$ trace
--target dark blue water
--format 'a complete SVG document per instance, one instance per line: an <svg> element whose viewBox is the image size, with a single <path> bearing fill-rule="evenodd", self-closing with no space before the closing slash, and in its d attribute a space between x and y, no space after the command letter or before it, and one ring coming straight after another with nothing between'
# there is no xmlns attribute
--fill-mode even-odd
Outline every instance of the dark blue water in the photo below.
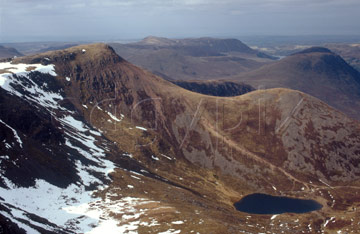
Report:
<svg viewBox="0 0 360 234"><path fill-rule="evenodd" d="M274 196L269 195L265 194L256 193L248 195L243 198L238 202L234 204L237 210L248 213L255 214L271 214L294 213L305 213L321 209L322 205L317 202L313 200L298 199L294 198Z"/></svg>

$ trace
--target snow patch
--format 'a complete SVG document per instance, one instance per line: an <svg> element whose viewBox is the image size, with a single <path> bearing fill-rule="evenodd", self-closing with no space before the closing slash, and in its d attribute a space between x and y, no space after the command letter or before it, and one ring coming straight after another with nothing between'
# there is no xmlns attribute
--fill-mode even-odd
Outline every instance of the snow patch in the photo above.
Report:
<svg viewBox="0 0 360 234"><path fill-rule="evenodd" d="M133 175L131 175L129 176L135 179L140 180L142 179Z"/></svg>
<svg viewBox="0 0 360 234"><path fill-rule="evenodd" d="M14 219L9 215L5 212L4 211L0 211L0 214L11 220L13 222L18 225L18 226L26 231L26 233L36 234L40 234L39 232L25 224L16 220L17 219Z"/></svg>
<svg viewBox="0 0 360 234"><path fill-rule="evenodd" d="M86 192L84 187L80 187L74 184L70 185L66 189L62 189L50 184L43 180L36 180L36 183L34 187L27 188L17 187L10 182L7 178L3 178L9 189L0 188L0 192L2 197L6 202L22 209L26 211L48 219L51 222L66 228L66 223L70 220L79 216L74 215L70 215L65 211L61 209L63 207L92 201L90 192Z"/></svg>
<svg viewBox="0 0 360 234"><path fill-rule="evenodd" d="M0 119L0 123L4 124L5 126L12 130L13 133L16 140L19 144L21 148L23 148L22 144L24 143L21 141L21 139L17 133L17 131L13 128L4 122Z"/></svg>
<svg viewBox="0 0 360 234"><path fill-rule="evenodd" d="M143 127L137 126L136 127L136 128L144 131L147 131L147 129Z"/></svg>
<svg viewBox="0 0 360 234"><path fill-rule="evenodd" d="M331 219L326 220L326 222L324 224L324 229L328 224L328 223L334 220L336 218L334 217L329 218Z"/></svg>
<svg viewBox="0 0 360 234"><path fill-rule="evenodd" d="M162 156L168 159L168 160L172 160L172 158L166 155L162 154L159 154Z"/></svg>
<svg viewBox="0 0 360 234"><path fill-rule="evenodd" d="M109 112L106 113L114 120L118 122L121 122L123 120L124 116L125 115L121 114L121 119L119 119L111 113Z"/></svg>
<svg viewBox="0 0 360 234"><path fill-rule="evenodd" d="M159 158L153 155L152 154L151 158L157 161L159 160Z"/></svg>
<svg viewBox="0 0 360 234"><path fill-rule="evenodd" d="M131 158L133 158L133 155L129 153L124 153L121 155Z"/></svg>
<svg viewBox="0 0 360 234"><path fill-rule="evenodd" d="M174 221L170 223L178 225L180 224L184 224L184 222L182 221Z"/></svg>
<svg viewBox="0 0 360 234"><path fill-rule="evenodd" d="M0 87L4 85L7 80L7 77L1 76L0 77Z"/></svg>
<svg viewBox="0 0 360 234"><path fill-rule="evenodd" d="M8 157L10 156L5 155L4 156L0 156L0 159L7 160L11 159Z"/></svg>
<svg viewBox="0 0 360 234"><path fill-rule="evenodd" d="M86 232L91 234L98 233L137 233L138 226L154 226L158 225L157 221L153 219L151 223L144 222L140 222L140 217L144 215L147 209L137 208L137 207L145 204L154 203L158 203L155 201L153 201L142 198L126 197L122 198L118 200L111 200L111 196L116 196L116 194L108 193L105 199L101 201L95 201L88 204L82 204L76 207L68 207L64 208L67 212L79 215L84 215L92 219L97 220L98 224L95 228L88 232ZM110 216L119 216L123 216L121 221L117 221Z"/></svg>
<svg viewBox="0 0 360 234"><path fill-rule="evenodd" d="M84 124L80 121L76 120L71 116L66 116L63 118L59 120L71 127L75 130L82 132L84 132L88 129L84 128Z"/></svg>
<svg viewBox="0 0 360 234"><path fill-rule="evenodd" d="M0 63L0 69L5 69L7 72L0 74L0 86L5 90L9 92L14 95L21 97L21 98L35 102L45 107L50 107L55 109L59 107L56 101L63 99L61 95L56 93L44 91L41 86L29 79L29 74L34 71L52 75L53 76L57 76L54 65L30 64L11 64L9 61L4 63ZM26 95L21 94L19 91L14 88L14 86L19 87L25 91L26 91ZM15 74L18 77L14 77ZM24 84L25 80L27 84Z"/></svg>
<svg viewBox="0 0 360 234"><path fill-rule="evenodd" d="M99 131L89 130L91 134L98 136L101 136L102 135Z"/></svg>
<svg viewBox="0 0 360 234"><path fill-rule="evenodd" d="M181 230L170 229L164 232L160 232L157 234L177 234L181 232Z"/></svg>

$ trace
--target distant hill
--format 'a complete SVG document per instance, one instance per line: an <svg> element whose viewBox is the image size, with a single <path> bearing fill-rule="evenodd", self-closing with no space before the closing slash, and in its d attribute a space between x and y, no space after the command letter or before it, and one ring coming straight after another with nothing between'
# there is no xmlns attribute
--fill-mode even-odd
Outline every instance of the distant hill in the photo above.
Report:
<svg viewBox="0 0 360 234"><path fill-rule="evenodd" d="M273 61L273 57L252 49L237 39L196 38L192 39L171 39L150 36L139 42L126 44L110 43L117 53L127 60L167 79L170 78L176 80L203 80L224 78L255 69Z"/></svg>
<svg viewBox="0 0 360 234"><path fill-rule="evenodd" d="M30 55L49 51L65 49L76 45L89 43L87 42L62 42L58 41L60 42L29 42L9 43L5 43L3 44L4 46L14 48L22 54L25 55Z"/></svg>
<svg viewBox="0 0 360 234"><path fill-rule="evenodd" d="M329 49L322 47L312 47L305 49L301 51L294 53L293 54L293 55L298 54L304 54L317 53L315 52L322 53L332 53Z"/></svg>
<svg viewBox="0 0 360 234"><path fill-rule="evenodd" d="M23 56L23 54L22 54L15 49L14 48L6 47L0 45L0 59L3 58L11 58L15 56Z"/></svg>
<svg viewBox="0 0 360 234"><path fill-rule="evenodd" d="M307 93L318 98L354 118L360 119L360 73L351 66L338 55L325 48L314 47L294 54L272 64L266 65L254 71L242 74L233 79L247 83L257 88L267 88L284 87L299 90Z"/></svg>
<svg viewBox="0 0 360 234"><path fill-rule="evenodd" d="M210 53L221 55L221 53L236 52L259 55L257 54L263 54L263 58L267 56L262 53L252 49L245 44L239 40L235 39L221 39L205 37L201 38L177 39L170 39L150 36L137 43L133 43L133 46L154 46L162 48L163 47L169 47L183 50L191 55L195 56L199 56L206 55ZM198 50L206 54L197 54L196 51ZM191 50L194 48L195 52ZM272 58L269 55L268 58Z"/></svg>

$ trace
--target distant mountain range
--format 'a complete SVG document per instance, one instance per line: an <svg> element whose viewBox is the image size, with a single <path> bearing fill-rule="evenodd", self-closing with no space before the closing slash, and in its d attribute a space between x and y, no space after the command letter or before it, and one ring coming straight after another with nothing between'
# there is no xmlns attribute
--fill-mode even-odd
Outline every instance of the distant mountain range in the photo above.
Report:
<svg viewBox="0 0 360 234"><path fill-rule="evenodd" d="M137 43L127 44L129 46L137 47L144 46L142 47L170 48L177 49L184 52L184 54L201 57L206 56L220 56L224 53L237 52L247 54L253 54L259 57L264 58L262 57L273 58L265 54L252 49L243 43L239 40L235 39L228 39L206 38L208 37L200 38L178 39L173 39L163 38L150 36Z"/></svg>
<svg viewBox="0 0 360 234"><path fill-rule="evenodd" d="M126 44L110 43L110 44L120 56L131 62L167 79L180 80L202 80L215 79L219 77L226 77L257 68L267 63L271 62L275 58L258 51L252 49L240 41L235 39L196 38L194 39L171 39L155 37L148 37L139 42Z"/></svg>
<svg viewBox="0 0 360 234"><path fill-rule="evenodd" d="M195 91L193 81L192 86L180 81L206 80L208 85L210 80L231 80L236 83L243 82L252 86L256 89L283 87L298 90L309 94L344 112L351 117L360 120L360 73L338 55L326 48L320 47L312 47L295 53L283 59L277 61L266 55L252 49L240 41L235 39L196 38L192 39L171 39L155 37L148 37L139 42L127 44L111 44L117 53L129 61L171 81L176 81L183 86ZM349 51L346 55L343 48L335 47L345 55L349 61ZM351 60L352 64L356 64L356 60Z"/></svg>
<svg viewBox="0 0 360 234"><path fill-rule="evenodd" d="M358 194L360 190L360 124L320 100L300 91L283 88L256 90L237 97L215 97L186 90L132 64L117 55L110 46L102 44L92 44L23 57L0 63L0 175L0 231L7 233L81 233L111 230L115 232L164 233L259 233L268 230L275 233L291 232L308 233L314 230L326 233L341 231L357 232L360 219L356 211L360 206ZM296 75L316 88L317 80L313 81L306 74L313 74L326 85L331 77L335 84L344 85L338 78L353 73L339 57L326 50L316 48L287 58L262 68L255 73L275 77L289 71L281 80L285 85L294 83L291 72L302 71ZM314 199L324 205L321 210L305 214L253 215L236 211L233 204L248 194L259 192L275 195ZM275 74L268 68L281 66ZM339 75L324 78L327 73Z"/></svg>
<svg viewBox="0 0 360 234"><path fill-rule="evenodd" d="M48 51L64 49L75 46L81 44L85 44L88 42L21 42L17 43L4 43L4 46L14 48L22 54L25 55L30 55L44 52Z"/></svg>

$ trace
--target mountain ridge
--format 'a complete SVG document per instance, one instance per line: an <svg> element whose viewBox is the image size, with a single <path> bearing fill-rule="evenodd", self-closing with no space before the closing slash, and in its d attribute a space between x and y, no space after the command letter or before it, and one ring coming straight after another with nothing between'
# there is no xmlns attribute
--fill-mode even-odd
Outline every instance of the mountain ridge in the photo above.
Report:
<svg viewBox="0 0 360 234"><path fill-rule="evenodd" d="M124 80L117 84L119 89L127 92L121 92L117 98L126 102L124 103L120 102L118 108L126 115L131 114L131 109L139 102L145 99L157 99L165 101L165 96L169 96L182 99L187 96L191 99L185 98L182 102L187 103L188 107L183 106L182 108L195 108L197 104L190 100L195 98L197 99L203 97L192 93L188 93L184 90L180 91L177 87L149 73L144 72L122 60L114 59L114 66L118 63L125 66L120 68L119 73L119 81ZM134 118L138 118L139 121L146 122L149 124L155 119L159 122L154 123L164 131L166 138L178 141L171 136L174 128L173 123L169 121L167 116L171 116L169 112L179 112L173 109L172 105L164 105L168 107L161 107L160 103L153 102L155 103L148 104L153 110L146 108L140 111L139 116L132 115ZM79 87L75 90L84 90L85 92L82 96L82 102L99 101L98 99L113 98L109 93L104 93L103 88L99 89L95 84L99 83L97 80L87 79L85 81L82 75L77 74L76 76L82 84L86 84L83 88ZM93 78L102 76L104 80L99 82L104 84L104 88L109 87L112 91L117 85L109 80L109 74L103 73L95 76ZM87 60L80 71L86 76L94 76L89 73L91 68L87 64ZM116 75L116 70L111 63L106 63L106 65L111 67L112 76ZM116 57L112 50L109 50L111 59ZM123 75L134 78L123 80ZM247 99L248 95L246 95L236 98ZM212 103L213 98L209 97L208 102ZM86 57L91 57L93 53L90 52ZM98 54L102 56L107 53L102 52ZM132 71L126 71L129 67ZM102 61L101 56L98 60ZM102 66L101 61L98 65ZM85 56L85 54L81 54L80 56ZM98 72L94 71L94 75ZM167 91L162 87L166 87ZM74 97L77 93L73 93ZM74 76L74 74L70 74L69 75ZM109 47L103 47L106 49ZM104 59L107 61L110 59ZM75 65L76 67L80 65ZM95 96L100 95L100 97Z"/></svg>
<svg viewBox="0 0 360 234"><path fill-rule="evenodd" d="M350 119L321 101L302 92L283 88L254 91L237 97L216 97L195 93L181 88L132 64L121 58L108 45L97 44L75 47L68 49L15 59L12 64L3 65L8 72L12 67L27 63L28 78L6 75L5 83L1 87L0 92L12 100L23 88L22 101L36 108L38 102L43 104L39 112L53 114L54 121L49 121L50 127L58 126L73 147L66 155L70 158L88 156L75 169L90 175L109 174L110 180L105 189L87 186L98 195L99 202L87 202L90 212L93 207L102 211L103 220L112 220L119 225L112 228L133 227L140 232L163 232L171 229L189 232L193 231L210 232L215 230L221 233L244 231L255 232L268 228L278 232L294 228L300 231L308 231L309 223L314 229L330 231L332 227L323 227L329 216L339 217L354 206L358 207L356 195L360 175L358 159L360 152L359 122ZM300 215L296 224L293 214L284 214L279 217L289 227L274 226L269 216L254 216L236 211L232 204L247 194L260 191L270 194L312 198L320 201L324 207L321 211ZM20 127L9 121L9 112L2 112L1 119L16 131L25 144L25 138ZM50 90L47 102L30 90L31 86L38 91ZM114 166L98 169L102 165L92 163L84 167L79 167L88 160L93 161L98 160ZM17 149L21 149L12 130L8 127L8 134L13 133L7 140ZM20 222L20 217L2 210L0 216L10 217L15 222ZM74 217L72 224L77 227L77 220L82 224L88 215L85 211L84 220ZM11 208L11 198L7 197L1 203ZM116 204L125 204L108 213L107 208ZM358 222L358 217L349 211L346 216ZM55 73L41 73L44 65L47 69L52 68ZM126 213L123 207L132 207L134 214ZM46 146L46 137L39 137L38 141ZM13 108L9 102L2 102L3 107ZM150 226L149 216L158 225ZM53 111L50 103L61 106ZM100 220L92 225L96 227L105 222ZM93 139L91 144L85 144L84 139ZM132 215L130 220L123 220L124 215ZM74 205L70 209L74 212L80 208ZM63 98L49 95L56 92ZM137 199L152 203L140 204ZM342 225L341 219L332 225ZM352 229L351 224L340 227ZM93 167L100 172L91 173ZM101 156L102 149L108 156ZM351 185L345 192L344 185ZM104 173L112 167L112 172Z"/></svg>
<svg viewBox="0 0 360 234"><path fill-rule="evenodd" d="M115 43L108 44L113 47L118 54L132 63L148 70L166 79L183 80L205 80L234 75L257 68L266 63L272 62L274 58L261 53L252 49L237 39L196 38L180 39L173 39L152 37L148 37L142 41L134 43L123 44Z"/></svg>

